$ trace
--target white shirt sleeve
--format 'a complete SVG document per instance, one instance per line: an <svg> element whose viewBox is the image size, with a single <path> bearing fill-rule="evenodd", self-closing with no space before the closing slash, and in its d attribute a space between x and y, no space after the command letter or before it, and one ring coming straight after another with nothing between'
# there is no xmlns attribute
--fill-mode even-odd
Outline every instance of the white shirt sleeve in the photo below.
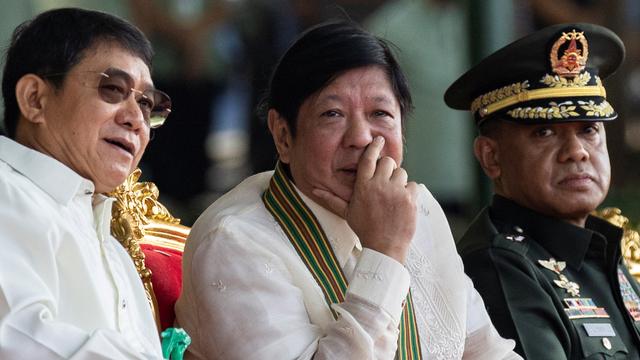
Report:
<svg viewBox="0 0 640 360"><path fill-rule="evenodd" d="M61 305L57 301L59 284L67 280L58 276L57 266L66 266L56 261L55 253L59 250L57 245L52 239L57 231L46 224L45 216L31 216L22 205L13 203L9 207L5 202L0 208L0 359L159 359L158 354L137 352L128 340L117 331L104 329L88 332L71 323L58 320ZM82 296L83 289L91 288L94 284L77 284L78 296ZM85 309L77 309L79 319L94 315Z"/></svg>
<svg viewBox="0 0 640 360"><path fill-rule="evenodd" d="M298 275L292 273L285 263L268 248L260 247L255 240L238 238L233 231L219 228L196 248L191 261L185 261L185 276L191 279L185 283L183 297L177 307L179 322L194 339L195 346L189 348L190 356L201 359L219 358L236 359L392 359L396 350L398 333L398 318L409 287L409 274L401 264L390 258L365 248L356 266L355 274L347 291L345 301L332 307L340 315L337 321L330 321L324 329L311 322L304 299L303 289L296 285L294 279Z"/></svg>
<svg viewBox="0 0 640 360"><path fill-rule="evenodd" d="M429 224L435 239L438 243L438 247L427 248L425 252L431 251L430 258L441 277L445 279L451 287L460 287L460 297L465 299L461 305L466 307L464 321L465 337L462 358L466 360L522 359L513 350L516 342L501 337L497 332L492 324L484 305L482 298L474 287L470 278L464 273L462 260L457 253L448 223L443 210L432 195L423 186L424 200L424 211L430 218ZM449 302L463 300L449 297Z"/></svg>
<svg viewBox="0 0 640 360"><path fill-rule="evenodd" d="M467 335L465 341L465 345L463 359L484 360L507 359L523 359L513 351L515 344L514 340L505 339L500 336L490 320L482 299L480 295L474 287L472 281L465 275L466 279L467 295Z"/></svg>

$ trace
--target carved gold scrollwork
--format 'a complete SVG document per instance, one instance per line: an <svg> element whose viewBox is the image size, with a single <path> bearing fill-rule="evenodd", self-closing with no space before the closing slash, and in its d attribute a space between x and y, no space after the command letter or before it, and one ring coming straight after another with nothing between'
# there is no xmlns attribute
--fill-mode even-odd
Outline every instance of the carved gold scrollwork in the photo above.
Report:
<svg viewBox="0 0 640 360"><path fill-rule="evenodd" d="M180 220L173 217L166 208L158 200L159 192L155 184L148 182L138 183L142 170L136 169L127 179L124 183L108 195L115 199L112 209L111 231L113 236L119 241L130 255L143 282L146 294L158 325L160 324L158 308L151 280L151 270L145 266L145 256L140 246L146 234L145 227L155 223L168 224L179 224Z"/></svg>
<svg viewBox="0 0 640 360"><path fill-rule="evenodd" d="M621 244L621 251L625 262L632 276L633 276L640 281L640 234L629 226L629 219L621 214L621 210L617 208L613 208L609 207L595 212L595 215L602 218L619 227L623 228L624 232Z"/></svg>

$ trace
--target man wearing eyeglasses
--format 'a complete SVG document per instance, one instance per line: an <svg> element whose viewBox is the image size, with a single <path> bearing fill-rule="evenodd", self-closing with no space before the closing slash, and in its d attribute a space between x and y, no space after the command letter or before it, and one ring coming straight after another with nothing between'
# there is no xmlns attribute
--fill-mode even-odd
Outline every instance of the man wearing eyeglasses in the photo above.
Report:
<svg viewBox="0 0 640 360"><path fill-rule="evenodd" d="M162 125L171 109L168 95L154 89L150 74L152 50L149 42L139 30L127 22L107 14L77 9L59 9L43 13L16 28L7 52L2 88L5 105L5 128L8 135L0 138L0 359L158 359L162 357L156 327L139 277L126 251L109 233L112 200L104 195L123 182L137 165L149 141L150 129Z"/></svg>

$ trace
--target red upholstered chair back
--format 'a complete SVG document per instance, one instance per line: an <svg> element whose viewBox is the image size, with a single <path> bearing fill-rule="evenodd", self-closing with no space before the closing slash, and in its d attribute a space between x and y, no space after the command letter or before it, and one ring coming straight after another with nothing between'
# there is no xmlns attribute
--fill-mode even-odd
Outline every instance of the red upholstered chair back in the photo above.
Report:
<svg viewBox="0 0 640 360"><path fill-rule="evenodd" d="M190 228L176 224L169 226L159 223L145 227L146 234L140 243L141 248L145 255L146 266L151 270L151 280L158 307L159 316L162 330L172 326L175 319L174 306L180 294L182 287L182 256L186 239Z"/></svg>
<svg viewBox="0 0 640 360"><path fill-rule="evenodd" d="M175 317L174 306L182 287L182 257L185 241L189 233L189 228L180 224L179 219L174 218L158 200L159 192L156 186L149 182L137 182L142 172L138 169L131 174L127 180L110 195L116 199L112 211L111 231L113 236L120 241L132 258L143 283L157 324L159 332L173 325Z"/></svg>

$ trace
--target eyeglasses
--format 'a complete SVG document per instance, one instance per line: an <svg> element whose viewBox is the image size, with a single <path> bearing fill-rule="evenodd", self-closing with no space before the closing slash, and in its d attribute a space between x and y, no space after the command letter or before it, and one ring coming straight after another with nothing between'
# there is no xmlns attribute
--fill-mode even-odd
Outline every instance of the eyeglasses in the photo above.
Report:
<svg viewBox="0 0 640 360"><path fill-rule="evenodd" d="M155 89L138 90L133 88L134 82L133 78L125 71L113 68L110 68L104 71L83 71L78 74L84 76L83 85L94 88L97 88L100 98L104 101L111 104L117 104L126 100L133 93L142 113L144 119L150 128L157 128L164 124L171 111L171 98L165 93ZM64 73L43 75L42 77L47 78L64 76Z"/></svg>

